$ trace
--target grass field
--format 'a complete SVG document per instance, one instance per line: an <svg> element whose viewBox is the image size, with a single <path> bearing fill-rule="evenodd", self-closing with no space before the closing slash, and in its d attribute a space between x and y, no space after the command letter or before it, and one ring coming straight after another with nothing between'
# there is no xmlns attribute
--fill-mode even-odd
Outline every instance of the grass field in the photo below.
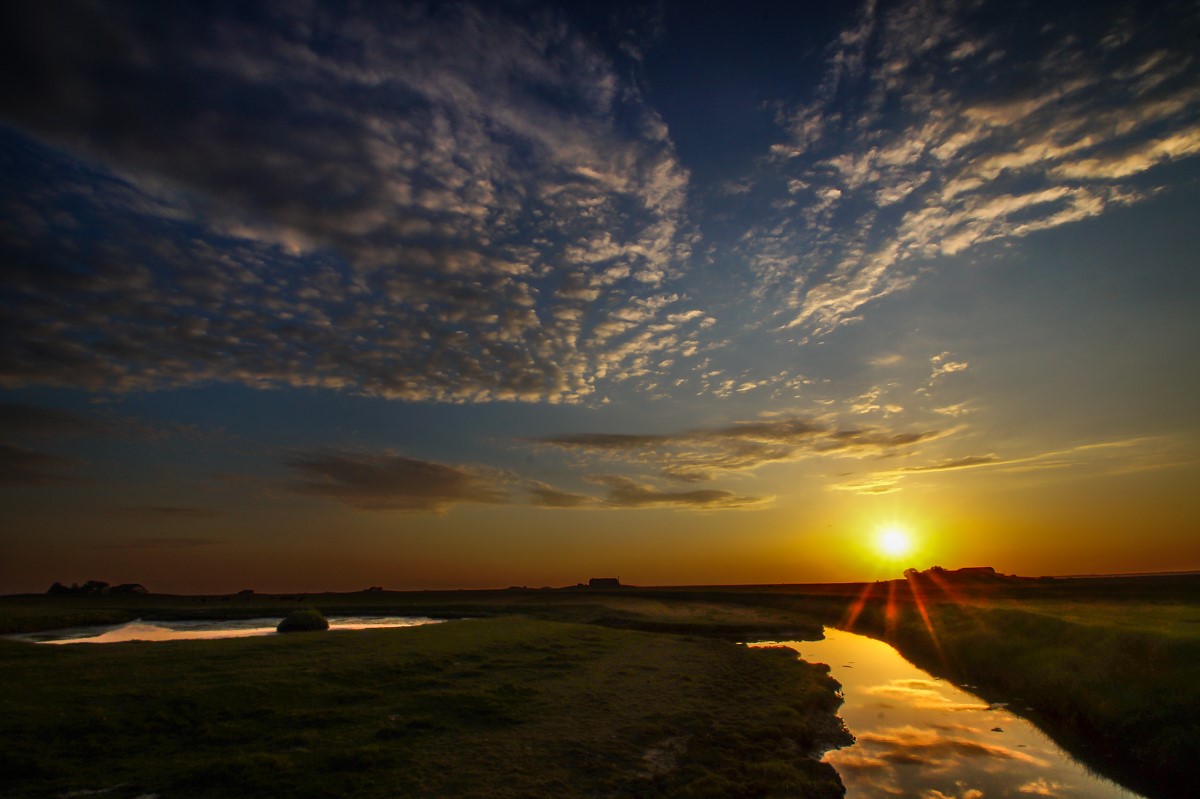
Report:
<svg viewBox="0 0 1200 799"><path fill-rule="evenodd" d="M1200 601L1195 580L1178 581L1171 592L1152 582L1140 594L1126 584L1106 593L1099 582L1079 583L1074 597L1061 586L1017 585L942 585L918 578L912 590L903 582L898 585L890 618L886 599L876 596L866 602L851 628L882 638L895 646L906 658L933 674L950 678L989 700L1009 702L1086 765L1148 796L1172 799L1195 796L1194 764L1200 761Z"/></svg>
<svg viewBox="0 0 1200 799"><path fill-rule="evenodd" d="M19 697L0 702L0 734L11 743L0 757L0 773L18 773L17 794L40 795L125 782L162 787L151 778L164 762L172 764L164 795L227 795L231 784L257 785L253 773L278 773L278 784L334 797L350 784L357 795L497 795L494 785L513 786L511 795L714 796L826 795L828 776L804 756L828 736L830 714L837 703L834 684L781 658L758 660L727 641L816 638L823 623L884 638L915 664L1025 714L1086 765L1155 799L1192 797L1191 765L1200 762L1200 576L1074 580L952 581L917 578L866 585L770 586L652 589L326 594L303 597L0 597L0 631L11 632L104 620L279 616L305 603L336 613L408 613L477 620L404 631L384 631L294 644L273 639L63 648L5 644L0 673ZM120 778L86 767L86 757L47 784L66 736L95 727L94 752L116 751L130 772ZM315 776L333 762L360 762L328 783ZM227 685L250 694L228 701ZM654 762L676 764L656 776ZM288 710L288 696L306 711Z"/></svg>
<svg viewBox="0 0 1200 799"><path fill-rule="evenodd" d="M738 594L641 590L590 591L554 591L524 589L495 591L401 592L333 594L314 594L298 597L263 594L227 597L74 595L0 597L0 635L74 626L121 623L138 618L150 620L281 617L299 606L314 605L327 614L401 614L453 618L519 615L541 619L662 632L694 633L736 639L820 636L821 623L809 614L772 607L769 596L752 595L750 601L737 601ZM844 605L839 598L832 607L839 609Z"/></svg>
<svg viewBox="0 0 1200 799"><path fill-rule="evenodd" d="M42 797L115 788L104 796L274 797L468 797L841 796L841 784L832 768L811 756L847 740L836 717L836 685L824 670L798 662L790 651L755 651L726 641L541 621L501 618L355 633L305 633L265 638L52 647L0 641L0 679L10 688L0 700L0 795Z"/></svg>

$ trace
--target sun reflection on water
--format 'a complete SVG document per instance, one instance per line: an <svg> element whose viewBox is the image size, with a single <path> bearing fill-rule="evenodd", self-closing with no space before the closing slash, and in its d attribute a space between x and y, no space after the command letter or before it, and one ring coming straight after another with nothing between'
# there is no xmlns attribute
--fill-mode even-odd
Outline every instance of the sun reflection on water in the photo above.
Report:
<svg viewBox="0 0 1200 799"><path fill-rule="evenodd" d="M1060 799L1138 799L1138 795L1092 774L1059 749L1045 734L1003 705L989 703L908 663L890 645L867 637L827 628L824 641L770 643L791 647L806 661L830 664L833 675L842 685L845 702L839 713L856 739L855 745L827 753L824 759L836 768L847 788L847 799L893 799L907 796L922 799L983 799L987 797L1056 797Z"/></svg>

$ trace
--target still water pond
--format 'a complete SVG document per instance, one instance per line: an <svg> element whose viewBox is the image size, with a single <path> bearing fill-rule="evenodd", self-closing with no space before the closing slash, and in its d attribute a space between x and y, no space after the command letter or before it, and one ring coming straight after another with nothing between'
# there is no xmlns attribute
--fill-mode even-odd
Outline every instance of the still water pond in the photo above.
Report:
<svg viewBox="0 0 1200 799"><path fill-rule="evenodd" d="M212 621L150 621L136 620L122 625L81 627L10 636L10 638L48 644L107 643L134 641L158 641L247 637L275 634L280 618L256 618L252 619ZM416 626L437 623L441 620L423 617L329 617L330 631Z"/></svg>
<svg viewBox="0 0 1200 799"><path fill-rule="evenodd" d="M805 661L830 664L833 676L842 684L845 701L839 713L857 741L853 746L829 752L824 758L838 770L847 789L847 799L895 799L900 796L921 799L974 799L1052 797L1063 799L1139 799L1139 795L1090 773L1034 726L999 703L993 705L908 663L889 645L867 637L826 628L824 641L776 643L796 649Z"/></svg>

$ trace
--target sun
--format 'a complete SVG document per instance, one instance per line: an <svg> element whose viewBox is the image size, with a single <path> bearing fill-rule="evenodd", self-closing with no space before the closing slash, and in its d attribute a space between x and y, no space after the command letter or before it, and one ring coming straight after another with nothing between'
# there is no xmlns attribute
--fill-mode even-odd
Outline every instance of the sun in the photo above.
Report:
<svg viewBox="0 0 1200 799"><path fill-rule="evenodd" d="M899 558L909 553L912 548L912 539L908 531L898 525L891 525L882 529L879 533L876 540L876 546L883 555L893 558Z"/></svg>

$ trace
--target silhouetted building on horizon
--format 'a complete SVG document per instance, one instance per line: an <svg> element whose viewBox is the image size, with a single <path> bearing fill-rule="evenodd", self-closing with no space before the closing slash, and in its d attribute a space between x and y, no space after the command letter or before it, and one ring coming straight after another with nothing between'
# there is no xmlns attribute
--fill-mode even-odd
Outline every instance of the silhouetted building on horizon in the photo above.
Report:
<svg viewBox="0 0 1200 799"><path fill-rule="evenodd" d="M622 587L618 577L605 577L603 578L591 578L588 583L588 587L593 588L615 588Z"/></svg>

